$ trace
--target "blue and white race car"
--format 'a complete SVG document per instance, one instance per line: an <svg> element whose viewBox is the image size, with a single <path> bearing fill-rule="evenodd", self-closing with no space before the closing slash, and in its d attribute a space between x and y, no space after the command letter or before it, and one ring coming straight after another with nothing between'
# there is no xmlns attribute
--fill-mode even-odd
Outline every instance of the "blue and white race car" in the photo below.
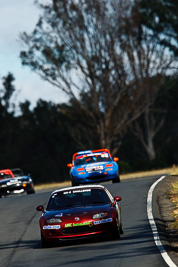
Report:
<svg viewBox="0 0 178 267"><path fill-rule="evenodd" d="M105 149L101 149L99 150L93 150L81 151L74 154L72 159L72 163L67 164L67 166L71 168L70 171L70 177L72 182L72 186L76 186L80 184L95 183L111 180L115 183L120 182L119 171L119 167L117 163L116 162L120 159L116 158L118 157L112 158L109 150Z"/></svg>

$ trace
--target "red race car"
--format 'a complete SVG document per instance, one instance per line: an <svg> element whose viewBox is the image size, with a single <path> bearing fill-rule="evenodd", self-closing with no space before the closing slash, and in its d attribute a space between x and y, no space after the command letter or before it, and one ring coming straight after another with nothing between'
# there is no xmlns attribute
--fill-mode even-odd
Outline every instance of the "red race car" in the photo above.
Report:
<svg viewBox="0 0 178 267"><path fill-rule="evenodd" d="M42 247L46 247L50 246L56 241L72 239L84 237L91 237L100 234L109 234L113 238L120 238L120 234L123 234L121 215L121 210L119 202L122 198L118 196L113 197L109 191L103 185L86 185L84 186L70 187L57 190L52 193L49 199L46 209L41 205L37 206L37 211L42 211L42 215L39 220L41 235L41 241Z"/></svg>

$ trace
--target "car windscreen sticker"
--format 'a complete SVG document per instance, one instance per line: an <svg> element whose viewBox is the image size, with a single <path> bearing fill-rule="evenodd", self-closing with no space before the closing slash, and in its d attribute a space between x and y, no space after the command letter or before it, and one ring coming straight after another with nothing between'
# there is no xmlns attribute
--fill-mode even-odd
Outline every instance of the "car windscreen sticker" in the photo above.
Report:
<svg viewBox="0 0 178 267"><path fill-rule="evenodd" d="M103 153L91 153L82 155L76 157L76 159L80 159L85 157L89 157L102 155ZM104 151L104 154L106 154L108 153L106 153Z"/></svg>
<svg viewBox="0 0 178 267"><path fill-rule="evenodd" d="M65 195L66 194L71 194L73 192L71 191L66 191L62 193Z"/></svg>
<svg viewBox="0 0 178 267"><path fill-rule="evenodd" d="M92 190L90 189L81 189L81 190L67 191L63 192L64 195L74 193L78 193L89 192Z"/></svg>
<svg viewBox="0 0 178 267"><path fill-rule="evenodd" d="M88 153L91 153L91 150L87 150L85 151L81 151L77 153L79 154L81 154L86 153L84 154Z"/></svg>
<svg viewBox="0 0 178 267"><path fill-rule="evenodd" d="M73 193L77 193L86 192L90 192L92 190L90 189L84 189L80 190L74 190Z"/></svg>
<svg viewBox="0 0 178 267"><path fill-rule="evenodd" d="M101 156L103 158L109 158L109 157L108 153L102 153Z"/></svg>

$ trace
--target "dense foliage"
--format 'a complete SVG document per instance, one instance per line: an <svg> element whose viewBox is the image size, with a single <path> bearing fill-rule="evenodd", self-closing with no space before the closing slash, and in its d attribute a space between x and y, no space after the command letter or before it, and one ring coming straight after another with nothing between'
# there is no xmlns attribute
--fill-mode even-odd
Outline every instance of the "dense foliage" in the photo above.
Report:
<svg viewBox="0 0 178 267"><path fill-rule="evenodd" d="M3 80L4 82L1 90L0 105L0 121L1 125L0 138L0 148L1 152L0 163L0 169L19 167L23 169L26 174L30 173L36 183L59 181L69 180L69 170L66 165L71 161L72 154L77 151L85 149L95 149L100 148L94 131L91 127L90 122L86 122L84 117L80 114L76 108L75 103L56 104L40 100L37 103L35 109L30 109L30 102L21 103L19 107L21 111L21 115L15 115L15 107L11 105L11 98L15 90L13 83L14 77L9 73ZM124 134L120 143L120 147L116 154L120 159L120 169L121 173L125 172L143 170L170 166L173 164L178 164L178 157L177 153L178 147L178 89L178 77L167 77L155 104L155 112L157 112L157 116L164 115L164 122L162 128L157 134L154 143L156 156L154 160L150 161L146 152L139 139L133 134L131 130ZM80 142L76 142L74 136L77 132L80 137Z"/></svg>
<svg viewBox="0 0 178 267"><path fill-rule="evenodd" d="M46 1L36 0L37 5L42 13L32 33L22 33L21 38L24 48L20 55L22 63L36 73L45 80L64 92L69 99L68 103L56 104L39 99L35 108L31 109L28 101L19 105L20 113L16 114L16 107L12 100L15 89L13 84L14 78L10 73L2 79L2 85L0 89L0 121L1 125L0 138L0 147L1 151L0 168L8 168L21 167L26 173L30 173L36 183L44 182L61 181L69 179L69 171L66 166L71 160L72 154L79 150L89 149L108 148L113 155L117 155L120 159L121 172L135 171L153 168L165 167L178 163L177 151L178 147L178 79L177 74L178 64L178 49L177 34L178 25L177 0L149 0L117 0L113 1L99 0L50 0Z"/></svg>
<svg viewBox="0 0 178 267"><path fill-rule="evenodd" d="M91 127L94 131L99 147L107 147L113 154L118 150L121 137L135 119L136 119L144 112L149 113L149 108L153 103L160 87L163 82L163 77L176 68L176 62L172 51L167 52L167 47L161 46L155 37L142 23L142 14L139 13L140 7L139 2L135 0L118 0L114 1L96 0L84 0L80 1L72 0L51 0L44 4L44 1L36 1L41 12L40 18L32 33L26 33L21 34L21 39L24 45L24 49L20 54L23 65L27 66L48 82L65 92L74 105L79 114L83 114L85 121L89 122ZM146 142L147 153L150 155L150 159L154 159L155 155L152 140L153 131L148 133L150 142ZM76 141L80 143L81 135L75 134ZM87 130L84 134L88 133L88 126L81 131Z"/></svg>

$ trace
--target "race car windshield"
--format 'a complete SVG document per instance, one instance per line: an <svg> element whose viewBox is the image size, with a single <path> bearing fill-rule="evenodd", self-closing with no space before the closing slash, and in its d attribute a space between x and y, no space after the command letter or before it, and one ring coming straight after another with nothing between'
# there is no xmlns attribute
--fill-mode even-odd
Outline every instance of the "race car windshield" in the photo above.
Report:
<svg viewBox="0 0 178 267"><path fill-rule="evenodd" d="M100 189L80 189L78 190L73 190L61 192L52 195L47 206L47 210L58 210L62 209L71 208L78 206L98 205L105 205L110 203L110 200L108 196L104 190Z"/></svg>
<svg viewBox="0 0 178 267"><path fill-rule="evenodd" d="M10 174L0 173L0 180L9 178L13 178Z"/></svg>
<svg viewBox="0 0 178 267"><path fill-rule="evenodd" d="M75 165L80 165L93 163L98 162L106 162L111 161L111 159L108 153L109 152L102 152L98 153L85 154L77 156L76 155L75 161Z"/></svg>

